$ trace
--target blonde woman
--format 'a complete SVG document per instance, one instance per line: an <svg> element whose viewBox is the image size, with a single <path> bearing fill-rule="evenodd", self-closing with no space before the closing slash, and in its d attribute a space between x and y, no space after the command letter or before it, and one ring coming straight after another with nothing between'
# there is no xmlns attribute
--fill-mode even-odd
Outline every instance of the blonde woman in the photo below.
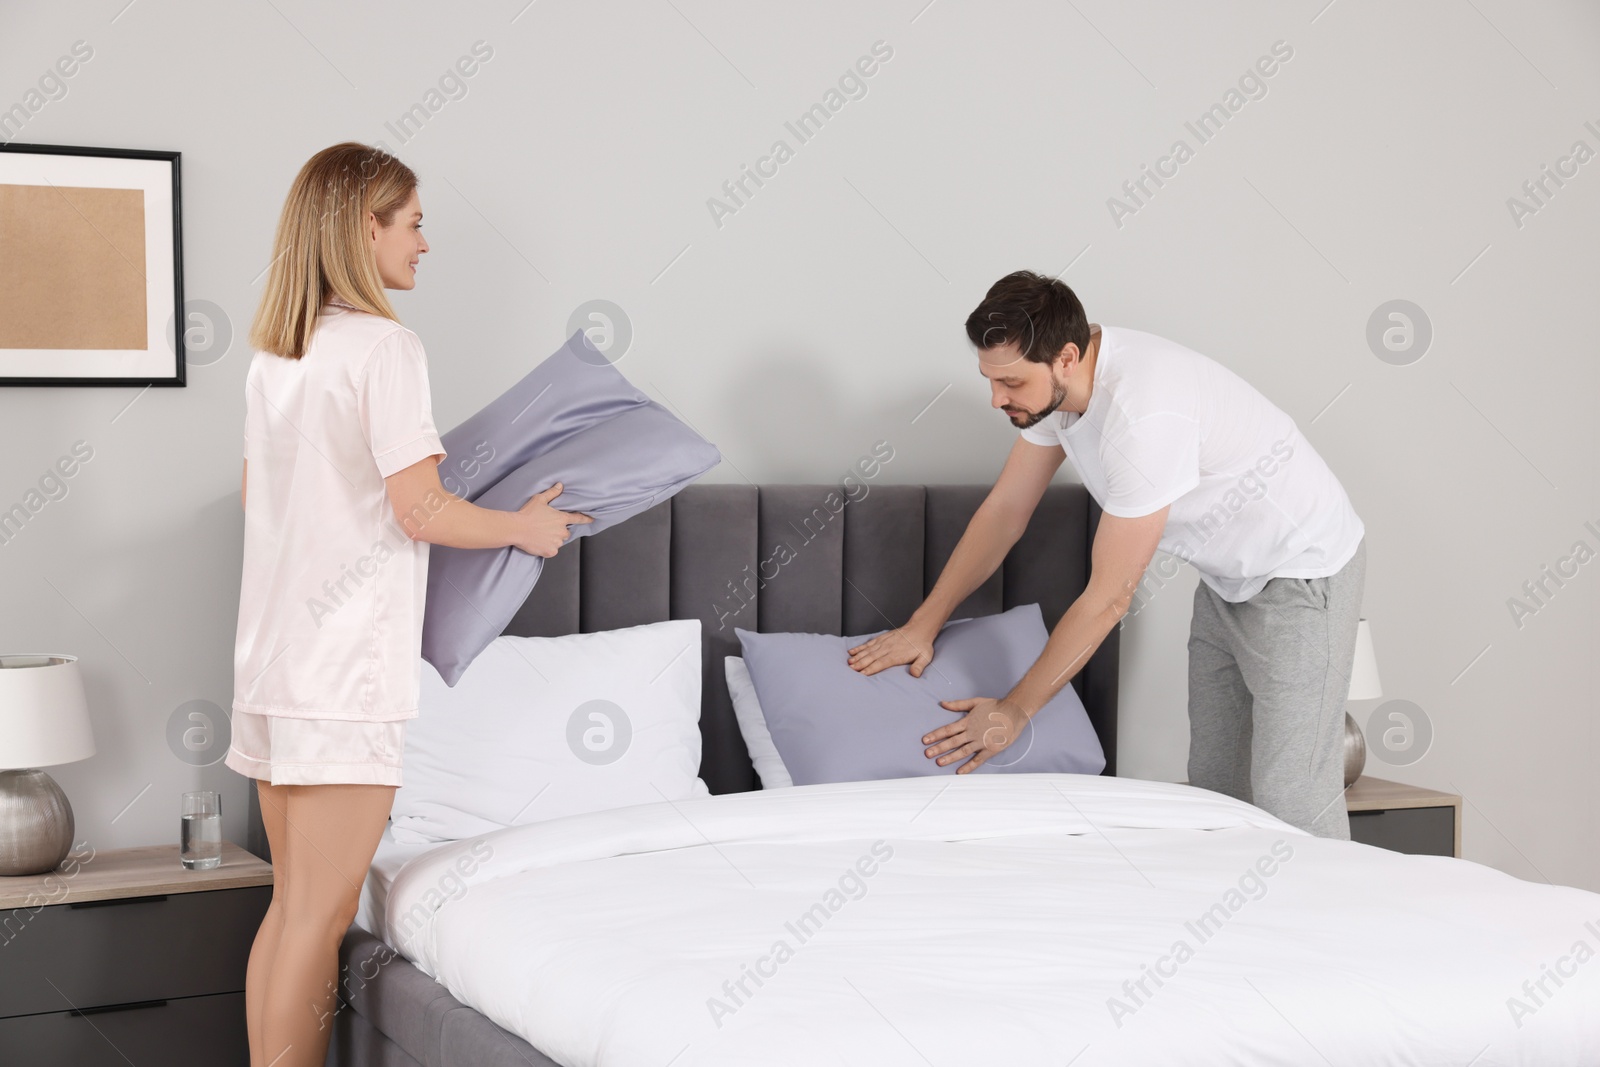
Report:
<svg viewBox="0 0 1600 1067"><path fill-rule="evenodd" d="M395 157L362 144L344 143L322 150L303 166L293 183L278 226L270 275L251 331L252 361L247 375L243 495L245 530L229 767L255 779L274 868L274 893L248 962L246 1002L252 1067L323 1067L336 1010L338 951L401 778L404 722L418 714L420 645L429 543L476 549L508 546L551 557L585 515L552 509L557 483L515 513L482 509L446 492L437 471L444 454L432 417L426 357L418 336L399 323L384 290L413 290L419 257L427 251L415 173Z"/></svg>

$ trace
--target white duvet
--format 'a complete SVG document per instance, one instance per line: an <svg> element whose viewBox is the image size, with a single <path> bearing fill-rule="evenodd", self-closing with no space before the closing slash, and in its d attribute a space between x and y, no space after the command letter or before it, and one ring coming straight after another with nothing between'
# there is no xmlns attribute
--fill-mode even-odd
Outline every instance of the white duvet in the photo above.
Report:
<svg viewBox="0 0 1600 1067"><path fill-rule="evenodd" d="M455 995L567 1067L689 1067L693 1065L1144 1065L1600 1065L1600 894L1525 882L1471 862L1396 853L1310 837L1251 806L1190 787L1113 778L1042 774L912 778L705 797L555 819L440 847L407 862L393 882L386 911L387 940Z"/></svg>

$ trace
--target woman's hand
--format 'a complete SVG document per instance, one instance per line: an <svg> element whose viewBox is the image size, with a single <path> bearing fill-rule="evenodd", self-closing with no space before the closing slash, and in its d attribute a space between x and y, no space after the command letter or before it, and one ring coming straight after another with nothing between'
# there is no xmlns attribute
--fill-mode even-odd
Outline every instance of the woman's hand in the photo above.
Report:
<svg viewBox="0 0 1600 1067"><path fill-rule="evenodd" d="M872 675L890 667L909 664L909 674L919 678L933 657L933 641L939 632L940 626L928 626L913 619L906 626L883 633L862 644L848 650L850 667L866 675Z"/></svg>
<svg viewBox="0 0 1600 1067"><path fill-rule="evenodd" d="M558 482L548 489L534 496L518 513L523 529L513 546L532 555L548 558L555 556L560 547L568 540L570 534L569 525L594 522L592 517L583 513L561 511L550 507L549 502L562 492L562 483Z"/></svg>

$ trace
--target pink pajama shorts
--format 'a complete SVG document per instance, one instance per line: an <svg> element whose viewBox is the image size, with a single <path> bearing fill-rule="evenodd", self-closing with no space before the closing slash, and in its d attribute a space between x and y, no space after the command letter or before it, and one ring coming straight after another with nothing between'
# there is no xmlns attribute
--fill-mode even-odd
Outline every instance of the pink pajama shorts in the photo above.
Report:
<svg viewBox="0 0 1600 1067"><path fill-rule="evenodd" d="M265 780L274 785L364 784L400 786L405 720L376 722L286 717L234 710L231 723L232 740L224 764L247 777Z"/></svg>

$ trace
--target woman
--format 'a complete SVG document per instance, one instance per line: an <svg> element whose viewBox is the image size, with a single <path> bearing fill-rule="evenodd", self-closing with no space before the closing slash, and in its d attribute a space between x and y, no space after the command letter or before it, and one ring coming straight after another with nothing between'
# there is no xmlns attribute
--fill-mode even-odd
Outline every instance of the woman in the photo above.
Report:
<svg viewBox="0 0 1600 1067"><path fill-rule="evenodd" d="M465 548L514 547L551 557L585 515L551 509L558 483L514 513L479 508L444 491L437 468L445 454L433 422L425 354L416 334L399 324L384 289L412 290L419 256L427 251L415 173L384 151L344 142L316 154L297 175L279 221L271 271L250 335L255 353L247 375L244 478L245 532L229 767L255 779L274 866L274 894L249 958L246 1005L253 1067L322 1067L336 1010L337 948L358 907L359 893L400 781L405 720L418 714L421 633L429 543Z"/></svg>

